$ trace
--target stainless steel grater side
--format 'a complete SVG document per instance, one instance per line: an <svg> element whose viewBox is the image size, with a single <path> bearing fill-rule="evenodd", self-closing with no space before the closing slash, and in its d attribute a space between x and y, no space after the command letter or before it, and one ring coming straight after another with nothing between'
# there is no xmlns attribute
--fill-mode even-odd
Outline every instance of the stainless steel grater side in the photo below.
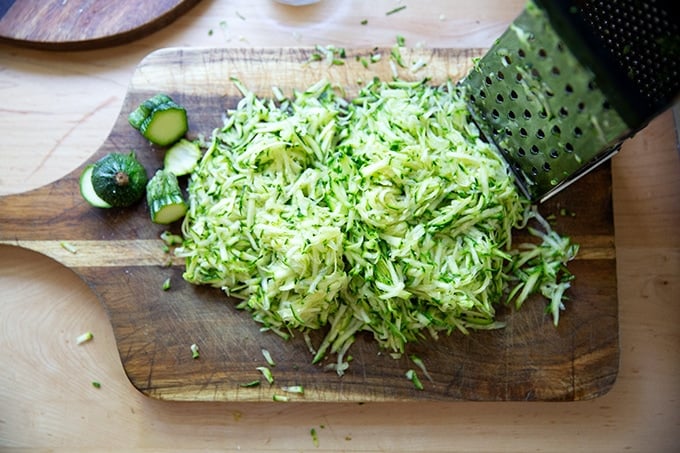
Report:
<svg viewBox="0 0 680 453"><path fill-rule="evenodd" d="M519 186L532 201L541 202L570 184L617 152L622 142L647 125L650 120L671 106L680 91L680 19L672 0L530 0L522 12L458 86L468 103L470 114L486 138L496 146L513 170Z"/></svg>

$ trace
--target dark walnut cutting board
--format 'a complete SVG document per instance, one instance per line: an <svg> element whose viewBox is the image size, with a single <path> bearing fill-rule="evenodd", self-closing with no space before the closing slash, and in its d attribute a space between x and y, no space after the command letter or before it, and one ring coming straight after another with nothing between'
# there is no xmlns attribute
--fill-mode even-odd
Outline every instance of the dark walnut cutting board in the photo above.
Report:
<svg viewBox="0 0 680 453"><path fill-rule="evenodd" d="M92 209L79 195L78 180L81 168L51 184L27 193L0 198L0 242L39 251L71 268L96 293L110 317L124 370L135 387L151 397L172 400L269 401L287 385L304 385L305 395L290 395L292 401L530 400L583 400L607 393L616 379L619 357L616 272L610 167L606 165L540 207L544 215L556 214L556 229L581 244L580 256L569 265L576 277L558 327L554 327L540 297L532 298L518 311L501 306L498 317L508 323L505 329L443 336L439 339L410 345L405 356L399 360L380 350L368 335L359 335L350 351L353 361L343 378L311 362L312 357L301 334L286 342L272 333L262 333L247 312L236 310L233 303L217 289L193 286L182 280L183 262L165 253L159 235L167 228L150 223L145 203L127 210ZM161 166L163 151L152 147L127 124L127 115L138 103L158 92L166 92L189 110L190 135L209 134L222 123L222 113L241 98L229 77L236 76L257 94L271 96L271 86L278 86L288 95L325 77L345 88L349 97L356 93L361 80L392 77L387 58L365 69L354 56L370 54L368 49L350 50L344 65L329 67L320 62L308 63L311 49L165 49L149 55L135 70L120 116L108 138L90 161L110 152L127 152L134 148L150 174ZM403 51L407 63L422 58L428 65L414 75L403 69L402 79L432 78L433 83L461 77L470 69L472 59L483 51L452 49L422 49ZM407 357L411 352L422 358L433 380L420 376L426 390L419 392L403 374L414 366ZM272 369L276 382L246 389L240 385L262 377L255 367L266 365L261 349L269 350L277 365ZM194 343L200 347L200 359L193 360L189 346ZM163 292L162 283L171 276L172 289ZM76 248L74 254L62 246L64 240ZM318 346L321 333L311 336Z"/></svg>
<svg viewBox="0 0 680 453"><path fill-rule="evenodd" d="M200 0L156 0L150 1L116 0L0 0L0 41L45 49L64 50L82 50L121 44L144 36L168 24L196 4Z"/></svg>

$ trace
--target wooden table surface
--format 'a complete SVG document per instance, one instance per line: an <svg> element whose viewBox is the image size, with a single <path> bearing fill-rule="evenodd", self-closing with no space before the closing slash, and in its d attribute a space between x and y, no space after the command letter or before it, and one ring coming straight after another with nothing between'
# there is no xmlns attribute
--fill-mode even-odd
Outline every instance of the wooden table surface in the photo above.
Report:
<svg viewBox="0 0 680 453"><path fill-rule="evenodd" d="M613 192L615 220L621 356L618 379L610 393L593 400L575 403L400 403L378 404L244 403L176 403L153 400L135 391L124 374L105 311L85 284L68 269L43 256L14 247L0 245L0 450L100 451L105 450L144 451L417 451L676 451L680 442L680 297L680 159L672 114L667 111L631 140L613 160ZM335 44L339 46L392 46L398 33L412 46L476 48L490 46L524 6L521 0L353 1L326 0L309 7L286 7L269 0L203 1L177 21L150 36L123 46L78 52L40 51L0 44L0 195L26 191L60 178L84 162L102 143L117 118L132 70L145 55L158 48L180 46L275 47ZM96 335L93 342L78 346L75 337L88 329ZM401 5L407 7L394 14L385 14ZM101 389L93 388L91 381L101 381Z"/></svg>

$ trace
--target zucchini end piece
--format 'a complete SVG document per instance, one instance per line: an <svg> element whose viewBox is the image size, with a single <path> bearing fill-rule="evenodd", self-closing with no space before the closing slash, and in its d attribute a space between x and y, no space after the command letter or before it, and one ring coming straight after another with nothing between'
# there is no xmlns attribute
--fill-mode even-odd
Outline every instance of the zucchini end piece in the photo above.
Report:
<svg viewBox="0 0 680 453"><path fill-rule="evenodd" d="M167 146L175 142L185 135L188 129L187 115L184 109L175 105L166 107L160 107L154 110L151 114L141 125L140 130L143 136L153 143L160 146Z"/></svg>

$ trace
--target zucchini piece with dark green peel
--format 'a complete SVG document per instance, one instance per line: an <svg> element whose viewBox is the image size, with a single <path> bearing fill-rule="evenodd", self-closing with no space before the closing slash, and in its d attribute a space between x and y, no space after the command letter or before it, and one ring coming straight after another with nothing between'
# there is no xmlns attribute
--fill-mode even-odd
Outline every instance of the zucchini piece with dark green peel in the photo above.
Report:
<svg viewBox="0 0 680 453"><path fill-rule="evenodd" d="M100 198L94 190L92 182L92 172L95 164L89 164L84 169L79 179L79 186L82 197L92 206L100 208L111 208L112 206L108 203Z"/></svg>
<svg viewBox="0 0 680 453"><path fill-rule="evenodd" d="M129 114L128 119L129 124L140 132L146 139L155 144L161 146L167 146L182 138L188 129L188 123L186 110L181 106L172 100L169 96L163 94L159 94L141 103L139 107Z"/></svg>
<svg viewBox="0 0 680 453"><path fill-rule="evenodd" d="M99 198L113 207L124 207L129 206L137 202L143 197L148 179L145 167L136 159L134 152L128 154L114 153L108 154L94 164L91 173L91 180L93 191Z"/></svg>
<svg viewBox="0 0 680 453"><path fill-rule="evenodd" d="M186 139L181 139L166 151L164 159L164 168L177 176L182 176L191 173L196 167L202 155L202 153L198 143L190 141Z"/></svg>
<svg viewBox="0 0 680 453"><path fill-rule="evenodd" d="M146 192L150 215L152 222L159 224L169 224L178 220L186 214L188 207L181 190L176 175L166 169L161 169L156 172L147 185Z"/></svg>
<svg viewBox="0 0 680 453"><path fill-rule="evenodd" d="M157 106L173 101L168 95L160 93L162 94L157 94L141 103L136 109L129 114L128 121L133 128L139 130L144 121Z"/></svg>

